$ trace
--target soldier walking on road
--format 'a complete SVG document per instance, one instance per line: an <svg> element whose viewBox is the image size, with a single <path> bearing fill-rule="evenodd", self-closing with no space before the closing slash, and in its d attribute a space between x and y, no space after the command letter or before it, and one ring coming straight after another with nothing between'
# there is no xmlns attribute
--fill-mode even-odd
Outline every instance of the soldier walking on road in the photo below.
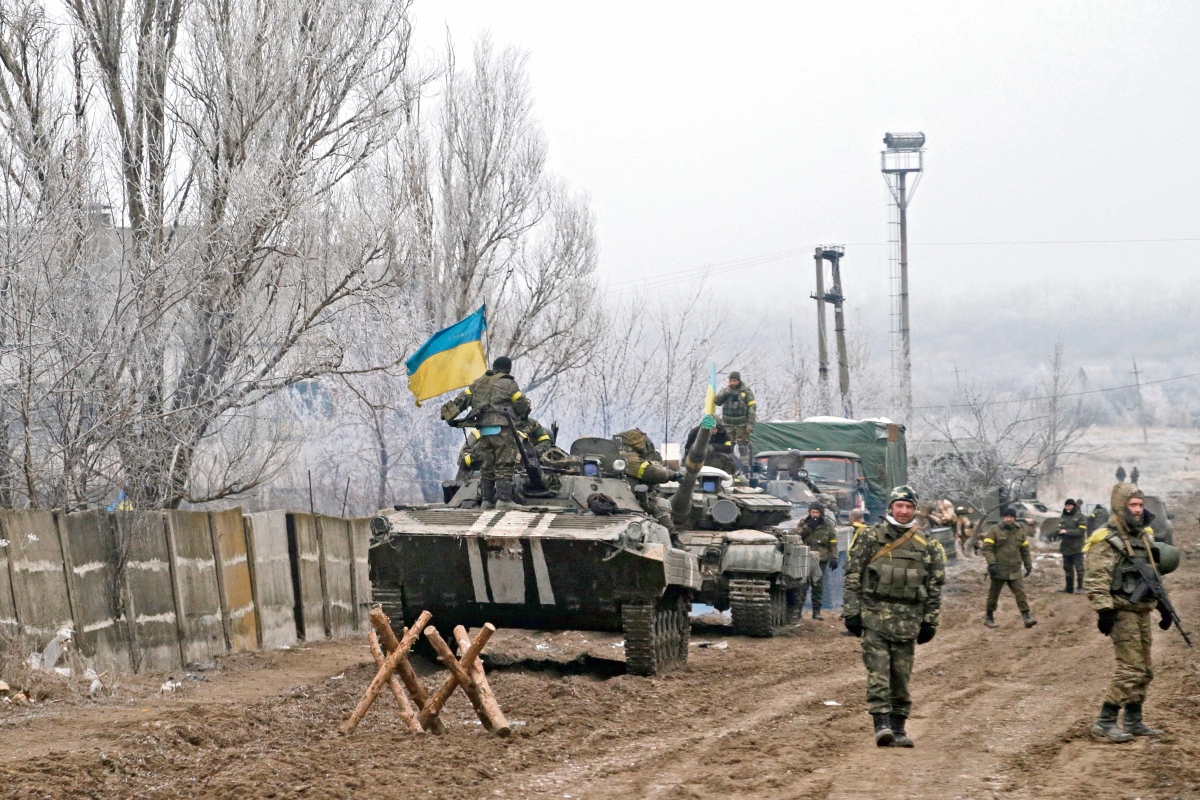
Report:
<svg viewBox="0 0 1200 800"><path fill-rule="evenodd" d="M1140 475L1138 467L1134 466L1131 471L1129 478L1129 481L1135 485L1138 485Z"/></svg>
<svg viewBox="0 0 1200 800"><path fill-rule="evenodd" d="M741 381L740 372L734 371L729 373L727 386L716 395L715 404L721 407L721 424L737 444L739 459L743 465L751 465L753 456L750 446L750 439L756 420L757 410L756 401L752 390Z"/></svg>
<svg viewBox="0 0 1200 800"><path fill-rule="evenodd" d="M1066 579L1065 589L1058 591L1068 593L1083 593L1084 563L1083 548L1087 535L1087 521L1079 510L1073 499L1067 499L1058 524L1058 532L1060 539L1060 547Z"/></svg>
<svg viewBox="0 0 1200 800"><path fill-rule="evenodd" d="M990 582L984 624L990 627L998 627L994 620L994 615L1002 588L1008 584L1015 598L1026 628L1030 628L1038 623L1032 617L1024 589L1021 570L1023 565L1025 578L1032 572L1032 561L1025 528L1017 523L1015 509L1005 508L1002 512L1002 522L987 531L983 540L982 553L986 561Z"/></svg>
<svg viewBox="0 0 1200 800"><path fill-rule="evenodd" d="M869 530L869 526L864 521L865 515L862 510L857 508L850 511L849 516L849 520L853 530L848 550L852 550L856 542L863 531Z"/></svg>
<svg viewBox="0 0 1200 800"><path fill-rule="evenodd" d="M530 404L509 372L512 366L509 357L500 356L493 363L493 367L452 400L441 406L441 417L448 422L454 420L463 410L472 409L472 422L481 436L473 448L481 475L480 485L483 508L513 508L515 501L513 477L521 458L511 429L512 421L527 416L530 412Z"/></svg>
<svg viewBox="0 0 1200 800"><path fill-rule="evenodd" d="M1123 465L1119 465L1116 471L1116 479L1118 483L1126 481L1126 472Z"/></svg>
<svg viewBox="0 0 1200 800"><path fill-rule="evenodd" d="M847 563L844 588L844 627L863 640L863 658L867 673L867 704L873 718L876 746L913 747L913 741L905 733L905 722L912 708L908 684L913 667L916 644L928 643L936 634L945 574L945 553L937 540L920 536L915 525L917 495L909 486L902 486L891 491L886 519L857 537Z"/></svg>
<svg viewBox="0 0 1200 800"><path fill-rule="evenodd" d="M1106 526L1094 532L1085 545L1085 588L1089 602L1098 615L1097 625L1100 632L1112 638L1117 668L1092 733L1114 742L1126 742L1137 736L1156 736L1163 732L1144 725L1142 718L1142 706L1153 675L1151 652L1152 636L1150 613L1157 608L1161 614L1160 629L1169 631L1172 621L1167 609L1149 593L1133 604L1132 597L1138 583L1136 562L1153 565L1151 514L1145 510L1143 492L1131 483L1118 483L1111 492L1112 515ZM1117 719L1123 705L1125 710L1123 724L1118 728Z"/></svg>
<svg viewBox="0 0 1200 800"><path fill-rule="evenodd" d="M837 533L833 522L825 513L825 508L821 502L809 503L808 516L796 529L802 540L818 557L819 570L811 570L807 587L801 591L807 592L811 588L813 619L822 620L821 610L823 603L823 575L827 566L831 569L836 569L838 565Z"/></svg>

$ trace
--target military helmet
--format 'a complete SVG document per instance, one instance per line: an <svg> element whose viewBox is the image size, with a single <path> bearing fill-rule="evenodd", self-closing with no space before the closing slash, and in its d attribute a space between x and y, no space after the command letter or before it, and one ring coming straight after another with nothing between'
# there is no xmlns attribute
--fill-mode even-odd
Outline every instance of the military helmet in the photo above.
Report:
<svg viewBox="0 0 1200 800"><path fill-rule="evenodd" d="M1154 560L1157 566L1159 573L1165 575L1174 571L1180 566L1180 554L1178 550L1171 545L1164 542L1152 542Z"/></svg>
<svg viewBox="0 0 1200 800"><path fill-rule="evenodd" d="M622 432L617 435L622 445L640 454L644 453L650 449L650 444L648 436L640 430L635 428Z"/></svg>
<svg viewBox="0 0 1200 800"><path fill-rule="evenodd" d="M728 374L728 380L734 380L741 381L741 376L739 371L733 371Z"/></svg>
<svg viewBox="0 0 1200 800"><path fill-rule="evenodd" d="M918 502L918 496L916 491L908 485L903 485L898 487L893 488L889 495L888 502L888 506L897 501L906 501L911 503L915 506Z"/></svg>

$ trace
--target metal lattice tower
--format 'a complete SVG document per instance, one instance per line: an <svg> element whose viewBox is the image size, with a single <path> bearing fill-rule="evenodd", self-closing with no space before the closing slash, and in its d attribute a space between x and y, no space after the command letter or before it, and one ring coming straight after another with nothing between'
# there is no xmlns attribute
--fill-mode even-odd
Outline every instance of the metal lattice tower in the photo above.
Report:
<svg viewBox="0 0 1200 800"><path fill-rule="evenodd" d="M887 133L884 138L886 149L881 152L881 169L891 194L889 222L889 235L891 295L892 369L895 405L903 409L903 424L911 426L913 405L912 396L910 324L909 309L907 211L923 171L923 158L925 138L923 133Z"/></svg>

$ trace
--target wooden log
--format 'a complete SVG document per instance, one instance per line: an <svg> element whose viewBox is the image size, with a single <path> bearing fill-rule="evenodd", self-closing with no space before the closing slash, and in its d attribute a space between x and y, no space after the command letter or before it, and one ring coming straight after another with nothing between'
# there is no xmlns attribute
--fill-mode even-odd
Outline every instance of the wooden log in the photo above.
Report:
<svg viewBox="0 0 1200 800"><path fill-rule="evenodd" d="M399 707L399 714L408 729L415 733L423 733L424 730L416 719L410 703L399 680L394 673L389 676L389 687ZM377 668L382 668L385 658L375 631L371 630L368 634L368 638L372 655L376 664Z"/></svg>
<svg viewBox="0 0 1200 800"><path fill-rule="evenodd" d="M419 680L407 659L402 659L397 665L395 671L413 699L419 711L429 702L429 695L424 685ZM389 619L380 606L375 605L370 612L370 621L378 636L385 654L390 654L399 648L400 644L395 635ZM444 724L438 717L433 717L424 728L437 735L443 735L446 731Z"/></svg>
<svg viewBox="0 0 1200 800"><path fill-rule="evenodd" d="M492 722L485 709L478 691L469 673L464 670L446 643L436 631L431 632L427 630L426 635L432 645L442 661L457 680L459 685L467 696L481 721L488 731L492 731L493 727ZM477 658L475 664L480 663Z"/></svg>
<svg viewBox="0 0 1200 800"><path fill-rule="evenodd" d="M354 730L381 691L399 662L405 659L407 651L431 619L431 614L424 610L414 625L406 632L397 649L389 655L369 686L365 694L348 719L339 729L344 736ZM423 728L427 726L422 722Z"/></svg>
<svg viewBox="0 0 1200 800"><path fill-rule="evenodd" d="M471 668L470 675L478 693L492 730L498 737L507 738L511 733L511 729L490 687L481 659L477 659ZM465 653L471 644L467 631L462 625L455 627L453 631L460 653Z"/></svg>
<svg viewBox="0 0 1200 800"><path fill-rule="evenodd" d="M456 675L450 674L436 693L430 698L430 702L424 707L417 718L423 723L437 715L445 703L453 693L459 684ZM469 674L472 665L487 642L495 632L495 628L490 622L485 624L458 664L464 672ZM429 627L425 632L427 637L432 639L431 634L438 636L435 628Z"/></svg>

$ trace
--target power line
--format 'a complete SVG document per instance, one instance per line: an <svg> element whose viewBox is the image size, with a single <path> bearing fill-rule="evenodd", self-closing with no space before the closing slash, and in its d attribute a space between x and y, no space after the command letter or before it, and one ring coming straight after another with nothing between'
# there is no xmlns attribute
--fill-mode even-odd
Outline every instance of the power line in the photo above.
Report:
<svg viewBox="0 0 1200 800"><path fill-rule="evenodd" d="M1126 389L1138 388L1139 384L1135 383L1121 386L1067 393L1057 396L1061 398L1082 396ZM1051 399L1051 396L1034 396L1036 397L991 401L982 405L997 405L1030 402ZM1197 377L1200 377L1200 372L1156 380L1140 382L1140 386L1165 383ZM913 410L934 410L973 407L977 404L965 403L961 404L937 405L917 407Z"/></svg>

